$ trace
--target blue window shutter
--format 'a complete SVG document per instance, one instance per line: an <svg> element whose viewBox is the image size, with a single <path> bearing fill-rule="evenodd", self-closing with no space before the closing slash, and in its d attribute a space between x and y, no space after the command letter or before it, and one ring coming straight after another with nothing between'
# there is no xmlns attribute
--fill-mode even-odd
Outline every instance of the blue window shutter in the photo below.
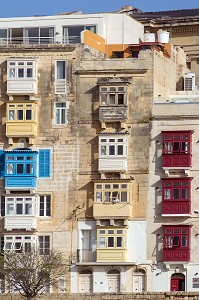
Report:
<svg viewBox="0 0 199 300"><path fill-rule="evenodd" d="M0 178L3 178L5 175L5 155L4 150L0 150Z"/></svg>
<svg viewBox="0 0 199 300"><path fill-rule="evenodd" d="M50 177L50 150L48 149L40 149L39 152L39 177Z"/></svg>

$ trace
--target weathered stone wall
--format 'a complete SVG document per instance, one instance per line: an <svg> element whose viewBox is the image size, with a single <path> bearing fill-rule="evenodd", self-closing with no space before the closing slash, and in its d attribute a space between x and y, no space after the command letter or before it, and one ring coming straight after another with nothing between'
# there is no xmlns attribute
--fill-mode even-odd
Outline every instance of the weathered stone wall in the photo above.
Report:
<svg viewBox="0 0 199 300"><path fill-rule="evenodd" d="M133 294L135 293L115 294L49 294L36 297L36 300L138 300L146 300L150 299L155 300L153 299L162 300L198 300L199 298L199 293L189 292L165 292L161 293L139 293ZM18 295L5 294L1 294L1 300L20 300L25 299Z"/></svg>

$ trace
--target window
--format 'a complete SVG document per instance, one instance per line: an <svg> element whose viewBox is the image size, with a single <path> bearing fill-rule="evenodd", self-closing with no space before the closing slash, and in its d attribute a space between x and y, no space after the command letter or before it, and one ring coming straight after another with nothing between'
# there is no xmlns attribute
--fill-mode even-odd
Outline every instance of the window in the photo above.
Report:
<svg viewBox="0 0 199 300"><path fill-rule="evenodd" d="M30 151L29 154L27 150L26 152L21 151L21 153L16 152L12 151L13 152L7 152L6 155L6 176L12 175L19 176L25 175L28 176L28 175L31 176L36 175L36 158L37 152L35 151Z"/></svg>
<svg viewBox="0 0 199 300"><path fill-rule="evenodd" d="M35 79L36 77L36 62L34 61L8 61L8 79Z"/></svg>
<svg viewBox="0 0 199 300"><path fill-rule="evenodd" d="M162 179L163 191L162 198L163 196L163 201L189 201L190 199L191 182L189 178L185 179Z"/></svg>
<svg viewBox="0 0 199 300"><path fill-rule="evenodd" d="M125 182L121 183L95 183L95 202L100 203L100 202L107 203L114 203L112 204L121 203L119 202L125 203L130 201L130 185L127 183L123 183Z"/></svg>
<svg viewBox="0 0 199 300"><path fill-rule="evenodd" d="M8 216L34 216L35 214L35 197L6 197L5 200L5 215Z"/></svg>
<svg viewBox="0 0 199 300"><path fill-rule="evenodd" d="M164 229L164 247L165 249L169 249L182 248L189 247L189 242L190 230L189 226L176 226L168 227L170 226L165 226Z"/></svg>
<svg viewBox="0 0 199 300"><path fill-rule="evenodd" d="M163 154L190 154L191 133L191 131L185 131L183 132L162 132L163 136Z"/></svg>
<svg viewBox="0 0 199 300"><path fill-rule="evenodd" d="M40 149L39 152L39 177L50 177L50 170L51 172L50 168L51 164L50 163L50 158L51 156L50 149Z"/></svg>
<svg viewBox="0 0 199 300"><path fill-rule="evenodd" d="M66 78L66 61L64 60L62 61L56 61L56 79L63 80L67 79Z"/></svg>
<svg viewBox="0 0 199 300"><path fill-rule="evenodd" d="M24 30L25 34L24 41L26 44L50 44L54 43L54 28L52 27L40 27L42 28L37 27L33 27L31 28L25 28Z"/></svg>
<svg viewBox="0 0 199 300"><path fill-rule="evenodd" d="M66 124L66 103L64 102L56 102L55 105L55 124L58 125L62 125Z"/></svg>
<svg viewBox="0 0 199 300"><path fill-rule="evenodd" d="M64 43L73 44L82 42L81 41L81 32L85 30L89 30L95 33L96 33L96 26L94 25L76 25L78 26L73 26L65 27L63 28L64 32L63 34L64 38Z"/></svg>
<svg viewBox="0 0 199 300"><path fill-rule="evenodd" d="M123 157L127 155L127 137L120 136L116 137L112 136L108 137L103 136L105 137L100 136L99 139L99 151L100 157L112 157L121 156Z"/></svg>
<svg viewBox="0 0 199 300"><path fill-rule="evenodd" d="M98 248L125 248L126 246L126 229L116 229L118 228L110 229L99 229L101 228L97 229L98 237Z"/></svg>
<svg viewBox="0 0 199 300"><path fill-rule="evenodd" d="M42 195L41 197L40 195L39 208L39 215L43 217L47 217L51 216L51 196L49 195Z"/></svg>
<svg viewBox="0 0 199 300"><path fill-rule="evenodd" d="M5 196L0 196L0 202L1 200L0 209L0 216L3 216L1 217L5 216Z"/></svg>
<svg viewBox="0 0 199 300"><path fill-rule="evenodd" d="M26 236L16 235L14 236L4 236L4 250L7 251L15 251L16 253L27 252L33 251L34 247L34 236Z"/></svg>
<svg viewBox="0 0 199 300"><path fill-rule="evenodd" d="M109 106L124 105L126 104L127 88L126 86L100 86L100 105L103 106Z"/></svg>
<svg viewBox="0 0 199 300"><path fill-rule="evenodd" d="M10 121L35 121L36 119L36 105L35 103L29 104L31 103L25 104L27 103L17 103L11 104L7 103L7 120Z"/></svg>
<svg viewBox="0 0 199 300"><path fill-rule="evenodd" d="M48 255L50 251L50 236L39 236L38 239L38 247L39 255Z"/></svg>

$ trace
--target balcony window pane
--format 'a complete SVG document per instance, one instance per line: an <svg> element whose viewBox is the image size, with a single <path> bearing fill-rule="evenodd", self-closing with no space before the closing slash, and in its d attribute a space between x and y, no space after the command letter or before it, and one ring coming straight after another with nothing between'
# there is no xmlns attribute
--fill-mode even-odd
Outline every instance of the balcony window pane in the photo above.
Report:
<svg viewBox="0 0 199 300"><path fill-rule="evenodd" d="M10 203L8 204L7 205L7 215L14 215L14 203Z"/></svg>
<svg viewBox="0 0 199 300"><path fill-rule="evenodd" d="M172 152L171 149L171 142L165 142L164 145L164 152L167 153L171 153Z"/></svg>
<svg viewBox="0 0 199 300"><path fill-rule="evenodd" d="M182 191L182 198L183 200L187 200L188 198L188 189L187 188L183 188Z"/></svg>
<svg viewBox="0 0 199 300"><path fill-rule="evenodd" d="M121 194L121 202L127 202L127 192L122 191Z"/></svg>
<svg viewBox="0 0 199 300"><path fill-rule="evenodd" d="M25 214L28 215L32 215L33 214L32 203L26 203L25 206Z"/></svg>
<svg viewBox="0 0 199 300"><path fill-rule="evenodd" d="M109 145L109 155L115 155L115 146L113 145Z"/></svg>
<svg viewBox="0 0 199 300"><path fill-rule="evenodd" d="M182 236L182 245L180 246L185 247L189 246L188 245L188 237L186 236Z"/></svg>
<svg viewBox="0 0 199 300"><path fill-rule="evenodd" d="M118 94L118 105L123 105L124 103L124 94Z"/></svg>
<svg viewBox="0 0 199 300"><path fill-rule="evenodd" d="M116 103L116 95L115 94L111 94L110 93L109 98L110 105L115 105Z"/></svg>
<svg viewBox="0 0 199 300"><path fill-rule="evenodd" d="M73 26L67 28L68 30L68 41L70 44L79 43L80 43L80 37L81 33L84 29L84 26L76 26L72 27Z"/></svg>
<svg viewBox="0 0 199 300"><path fill-rule="evenodd" d="M117 247L123 247L123 238L121 237L117 237Z"/></svg>
<svg viewBox="0 0 199 300"><path fill-rule="evenodd" d="M166 200L170 200L171 198L171 196L170 189L165 189L164 192L164 199Z"/></svg>
<svg viewBox="0 0 199 300"><path fill-rule="evenodd" d="M174 142L173 145L173 152L179 152L180 150L180 143L178 142Z"/></svg>
<svg viewBox="0 0 199 300"><path fill-rule="evenodd" d="M17 120L23 120L23 110L17 110Z"/></svg>
<svg viewBox="0 0 199 300"><path fill-rule="evenodd" d="M102 145L104 146L101 146L101 155L106 155L106 146Z"/></svg>
<svg viewBox="0 0 199 300"><path fill-rule="evenodd" d="M24 68L19 68L18 71L18 78L24 78Z"/></svg>
<svg viewBox="0 0 199 300"><path fill-rule="evenodd" d="M174 236L173 239L173 246L179 246L179 236Z"/></svg>
<svg viewBox="0 0 199 300"><path fill-rule="evenodd" d="M114 247L114 237L108 237L108 247Z"/></svg>
<svg viewBox="0 0 199 300"><path fill-rule="evenodd" d="M187 153L188 151L188 142L182 142L182 152L183 152Z"/></svg>
<svg viewBox="0 0 199 300"><path fill-rule="evenodd" d="M7 174L14 174L14 164L7 164Z"/></svg>
<svg viewBox="0 0 199 300"><path fill-rule="evenodd" d="M171 236L166 236L166 238L165 242L167 247L171 247Z"/></svg>
<svg viewBox="0 0 199 300"><path fill-rule="evenodd" d="M33 68L27 68L27 78L33 78Z"/></svg>
<svg viewBox="0 0 199 300"><path fill-rule="evenodd" d="M99 237L99 247L101 248L105 248L105 237Z"/></svg>
<svg viewBox="0 0 199 300"><path fill-rule="evenodd" d="M26 110L26 120L31 120L32 118L32 110Z"/></svg>
<svg viewBox="0 0 199 300"><path fill-rule="evenodd" d="M24 252L26 253L31 252L32 249L31 245L32 246L30 242L25 242L24 245Z"/></svg>
<svg viewBox="0 0 199 300"><path fill-rule="evenodd" d="M33 164L27 164L26 167L26 174L33 174Z"/></svg>
<svg viewBox="0 0 199 300"><path fill-rule="evenodd" d="M17 164L17 174L23 174L23 164Z"/></svg>
<svg viewBox="0 0 199 300"><path fill-rule="evenodd" d="M100 96L101 100L101 105L107 105L108 104L107 101L107 94L103 93L102 92Z"/></svg>
<svg viewBox="0 0 199 300"><path fill-rule="evenodd" d="M17 203L16 206L16 214L23 214L23 204L21 203Z"/></svg>
<svg viewBox="0 0 199 300"><path fill-rule="evenodd" d="M174 200L178 200L180 195L179 194L179 189L173 189L173 198Z"/></svg>
<svg viewBox="0 0 199 300"><path fill-rule="evenodd" d="M123 155L124 154L123 151L123 145L118 145L118 155Z"/></svg>
<svg viewBox="0 0 199 300"><path fill-rule="evenodd" d="M17 160L21 160L19 161L24 160L24 157L20 156L19 156L18 155Z"/></svg>
<svg viewBox="0 0 199 300"><path fill-rule="evenodd" d="M9 71L9 78L15 78L16 76L16 72L15 68L10 68Z"/></svg>
<svg viewBox="0 0 199 300"><path fill-rule="evenodd" d="M102 202L102 192L96 192L96 202Z"/></svg>
<svg viewBox="0 0 199 300"><path fill-rule="evenodd" d="M14 110L9 110L9 120L14 120Z"/></svg>
<svg viewBox="0 0 199 300"><path fill-rule="evenodd" d="M104 202L110 202L111 194L110 192L105 192L105 197Z"/></svg>
<svg viewBox="0 0 199 300"><path fill-rule="evenodd" d="M10 242L6 242L5 246L5 250L11 250L12 248L12 244L14 243Z"/></svg>
<svg viewBox="0 0 199 300"><path fill-rule="evenodd" d="M84 27L86 28L84 29L92 31L94 33L96 33L96 26L94 25L88 25Z"/></svg>
<svg viewBox="0 0 199 300"><path fill-rule="evenodd" d="M37 27L33 28L35 27L31 28L26 28L25 31L25 43L28 44L38 44L39 42L39 28Z"/></svg>

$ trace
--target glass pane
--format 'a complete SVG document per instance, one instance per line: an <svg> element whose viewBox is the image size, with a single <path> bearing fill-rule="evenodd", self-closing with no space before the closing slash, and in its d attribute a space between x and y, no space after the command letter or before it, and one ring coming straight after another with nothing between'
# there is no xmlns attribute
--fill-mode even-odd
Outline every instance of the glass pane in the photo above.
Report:
<svg viewBox="0 0 199 300"><path fill-rule="evenodd" d="M23 204L21 203L17 203L16 206L16 214L23 214Z"/></svg>
<svg viewBox="0 0 199 300"><path fill-rule="evenodd" d="M115 146L114 145L110 145L109 148L109 155L115 155Z"/></svg>
<svg viewBox="0 0 199 300"><path fill-rule="evenodd" d="M102 145L104 146L101 146L101 155L106 155L106 146Z"/></svg>
<svg viewBox="0 0 199 300"><path fill-rule="evenodd" d="M26 110L26 120L31 120L32 118L32 111L30 110Z"/></svg>
<svg viewBox="0 0 199 300"><path fill-rule="evenodd" d="M61 112L61 124L65 124L66 122L66 113L65 109L62 109Z"/></svg>
<svg viewBox="0 0 199 300"><path fill-rule="evenodd" d="M171 236L166 236L165 242L167 247L171 247Z"/></svg>
<svg viewBox="0 0 199 300"><path fill-rule="evenodd" d="M14 164L7 164L7 174L14 174Z"/></svg>
<svg viewBox="0 0 199 300"><path fill-rule="evenodd" d="M81 31L85 30L84 29L84 26L77 26L71 27L73 26L69 27L68 28L68 42L72 44L76 43L80 43L80 39Z"/></svg>
<svg viewBox="0 0 199 300"><path fill-rule="evenodd" d="M100 95L101 101L101 105L107 105L107 94L101 93Z"/></svg>
<svg viewBox="0 0 199 300"><path fill-rule="evenodd" d="M188 189L187 188L183 188L182 191L182 198L183 200L187 200L188 198Z"/></svg>
<svg viewBox="0 0 199 300"><path fill-rule="evenodd" d="M17 174L23 174L23 164L17 164Z"/></svg>
<svg viewBox="0 0 199 300"><path fill-rule="evenodd" d="M24 78L24 68L19 68L18 71L18 78Z"/></svg>
<svg viewBox="0 0 199 300"><path fill-rule="evenodd" d="M179 236L174 236L173 239L173 246L179 246Z"/></svg>
<svg viewBox="0 0 199 300"><path fill-rule="evenodd" d="M102 192L96 192L96 202L102 202Z"/></svg>
<svg viewBox="0 0 199 300"><path fill-rule="evenodd" d="M173 189L173 198L174 200L178 200L180 196L179 193L179 189Z"/></svg>
<svg viewBox="0 0 199 300"><path fill-rule="evenodd" d="M123 241L123 238L121 237L117 237L117 247L122 247L123 246L123 242L122 244Z"/></svg>
<svg viewBox="0 0 199 300"><path fill-rule="evenodd" d="M105 237L99 237L99 247L101 248L105 248Z"/></svg>
<svg viewBox="0 0 199 300"><path fill-rule="evenodd" d="M118 105L123 105L124 103L124 94L118 94Z"/></svg>
<svg viewBox="0 0 199 300"><path fill-rule="evenodd" d="M11 203L6 205L7 211L7 215L14 215L14 203Z"/></svg>
<svg viewBox="0 0 199 300"><path fill-rule="evenodd" d="M114 247L114 237L108 237L108 247Z"/></svg>
<svg viewBox="0 0 199 300"><path fill-rule="evenodd" d="M86 28L84 29L92 31L94 33L96 33L96 26L92 25L88 25L84 27Z"/></svg>
<svg viewBox="0 0 199 300"><path fill-rule="evenodd" d="M33 68L27 68L27 78L33 78Z"/></svg>
<svg viewBox="0 0 199 300"><path fill-rule="evenodd" d="M14 110L9 110L9 120L14 120Z"/></svg>
<svg viewBox="0 0 199 300"><path fill-rule="evenodd" d="M123 145L118 145L118 155L123 155L124 154L123 151Z"/></svg>
<svg viewBox="0 0 199 300"><path fill-rule="evenodd" d="M23 110L17 110L17 120L23 120Z"/></svg>
<svg viewBox="0 0 199 300"><path fill-rule="evenodd" d="M127 192L126 191L122 191L121 194L121 202L127 202Z"/></svg>
<svg viewBox="0 0 199 300"><path fill-rule="evenodd" d="M26 174L33 174L33 164L27 164L26 167Z"/></svg>
<svg viewBox="0 0 199 300"><path fill-rule="evenodd" d="M187 153L188 151L188 142L182 142L182 152L183 152Z"/></svg>
<svg viewBox="0 0 199 300"><path fill-rule="evenodd" d="M173 152L179 152L180 150L180 143L178 142L174 142L173 145Z"/></svg>
<svg viewBox="0 0 199 300"><path fill-rule="evenodd" d="M10 68L9 71L9 78L15 78L16 76L16 70L14 68Z"/></svg>
<svg viewBox="0 0 199 300"><path fill-rule="evenodd" d="M32 248L31 247L31 243L29 242L25 242L24 245L24 251L25 253L30 252L31 252Z"/></svg>
<svg viewBox="0 0 199 300"><path fill-rule="evenodd" d="M32 207L32 203L26 203L25 206L25 214L28 215L32 215L33 212Z"/></svg>
<svg viewBox="0 0 199 300"><path fill-rule="evenodd" d="M109 104L111 105L115 105L116 103L116 95L114 94L110 94L109 97Z"/></svg>
<svg viewBox="0 0 199 300"><path fill-rule="evenodd" d="M180 246L187 247L188 245L188 237L186 236L182 236L182 245Z"/></svg>
<svg viewBox="0 0 199 300"><path fill-rule="evenodd" d="M171 198L170 189L165 189L164 192L164 199L166 200L170 200Z"/></svg>
<svg viewBox="0 0 199 300"><path fill-rule="evenodd" d="M51 214L51 200L50 196L46 196L46 216L50 216Z"/></svg>
<svg viewBox="0 0 199 300"><path fill-rule="evenodd" d="M164 152L167 153L171 153L172 152L171 149L171 142L165 142L164 145Z"/></svg>
<svg viewBox="0 0 199 300"><path fill-rule="evenodd" d="M104 202L110 202L111 194L110 192L105 192L105 197Z"/></svg>
<svg viewBox="0 0 199 300"><path fill-rule="evenodd" d="M57 79L66 79L66 62L64 61L57 61Z"/></svg>
<svg viewBox="0 0 199 300"><path fill-rule="evenodd" d="M108 234L114 234L114 230L108 230Z"/></svg>

